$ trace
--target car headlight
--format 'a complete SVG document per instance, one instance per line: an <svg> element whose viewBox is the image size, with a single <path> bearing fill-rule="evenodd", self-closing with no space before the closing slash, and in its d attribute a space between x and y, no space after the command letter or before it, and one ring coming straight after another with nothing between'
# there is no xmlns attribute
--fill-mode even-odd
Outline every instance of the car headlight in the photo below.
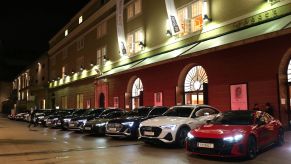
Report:
<svg viewBox="0 0 291 164"><path fill-rule="evenodd" d="M106 123L98 123L94 125L100 127L105 126Z"/></svg>
<svg viewBox="0 0 291 164"><path fill-rule="evenodd" d="M169 129L173 131L175 130L176 126L177 125L162 125L164 126L160 126L160 128L165 129Z"/></svg>
<svg viewBox="0 0 291 164"><path fill-rule="evenodd" d="M86 124L87 120L85 119L81 120L78 120L79 124L80 123Z"/></svg>
<svg viewBox="0 0 291 164"><path fill-rule="evenodd" d="M190 133L192 132L188 132L187 136L189 140L190 139L193 139L194 137L195 136Z"/></svg>
<svg viewBox="0 0 291 164"><path fill-rule="evenodd" d="M53 121L57 121L58 119L59 118L54 118Z"/></svg>
<svg viewBox="0 0 291 164"><path fill-rule="evenodd" d="M223 138L224 141L231 142L238 142L243 139L243 135L242 134L238 134L236 135Z"/></svg>
<svg viewBox="0 0 291 164"><path fill-rule="evenodd" d="M44 119L44 116L39 116L38 119Z"/></svg>
<svg viewBox="0 0 291 164"><path fill-rule="evenodd" d="M123 122L122 125L125 125L131 127L133 126L134 122Z"/></svg>
<svg viewBox="0 0 291 164"><path fill-rule="evenodd" d="M64 118L64 122L70 122L72 120L70 118L66 118L65 120Z"/></svg>

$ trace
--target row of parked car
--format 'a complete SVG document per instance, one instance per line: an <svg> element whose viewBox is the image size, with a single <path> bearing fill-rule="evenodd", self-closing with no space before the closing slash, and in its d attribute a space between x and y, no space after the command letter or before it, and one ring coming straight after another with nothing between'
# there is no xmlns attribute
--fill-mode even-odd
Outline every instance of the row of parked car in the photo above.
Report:
<svg viewBox="0 0 291 164"><path fill-rule="evenodd" d="M154 144L158 143L171 144L181 147L186 147L186 150L191 153L201 155L227 157L235 157L244 156L252 159L256 157L258 151L274 143L281 146L284 142L284 130L281 123L268 114L262 111L254 111L250 110L221 112L217 109L208 105L185 105L183 106L174 106L170 108L162 106L140 107L128 112L122 109L114 108L85 109L73 110L69 109L65 110L45 110L37 112L35 121L44 126L54 128L60 128L64 130L72 130L91 134L104 135L116 138L137 138L148 144Z"/></svg>

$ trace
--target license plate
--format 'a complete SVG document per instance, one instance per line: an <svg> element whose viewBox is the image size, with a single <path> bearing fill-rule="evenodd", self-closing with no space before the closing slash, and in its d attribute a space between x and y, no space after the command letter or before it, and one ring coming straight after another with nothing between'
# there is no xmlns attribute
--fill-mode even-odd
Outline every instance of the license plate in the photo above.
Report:
<svg viewBox="0 0 291 164"><path fill-rule="evenodd" d="M109 128L109 131L116 131L116 128Z"/></svg>
<svg viewBox="0 0 291 164"><path fill-rule="evenodd" d="M146 131L144 131L144 135L150 136L154 136L154 132Z"/></svg>
<svg viewBox="0 0 291 164"><path fill-rule="evenodd" d="M85 127L85 130L91 130L91 127Z"/></svg>
<svg viewBox="0 0 291 164"><path fill-rule="evenodd" d="M203 148L214 148L214 144L212 143L202 143L198 142L197 146Z"/></svg>
<svg viewBox="0 0 291 164"><path fill-rule="evenodd" d="M69 124L70 127L74 127L74 124Z"/></svg>

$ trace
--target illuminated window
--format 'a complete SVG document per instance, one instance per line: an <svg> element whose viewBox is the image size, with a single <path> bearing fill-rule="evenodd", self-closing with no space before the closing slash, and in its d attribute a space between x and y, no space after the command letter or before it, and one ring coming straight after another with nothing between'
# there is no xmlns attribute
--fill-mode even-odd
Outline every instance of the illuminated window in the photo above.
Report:
<svg viewBox="0 0 291 164"><path fill-rule="evenodd" d="M64 65L62 68L62 78L65 78L66 74L66 67Z"/></svg>
<svg viewBox="0 0 291 164"><path fill-rule="evenodd" d="M77 49L78 51L84 48L84 38L80 38L82 39L77 40Z"/></svg>
<svg viewBox="0 0 291 164"><path fill-rule="evenodd" d="M79 109L83 109L83 96L84 98L83 94L77 94L77 100L76 104L77 104L76 108Z"/></svg>
<svg viewBox="0 0 291 164"><path fill-rule="evenodd" d="M134 82L132 88L132 109L133 109L140 106L141 99L142 98L141 95L143 91L143 86L142 82L140 78L137 78Z"/></svg>
<svg viewBox="0 0 291 164"><path fill-rule="evenodd" d="M104 47L97 49L97 63L96 64L100 66L102 66L104 63L104 59L105 59L107 55L106 52L107 54L106 47L105 45Z"/></svg>
<svg viewBox="0 0 291 164"><path fill-rule="evenodd" d="M100 38L106 35L107 33L107 22L106 21L102 23L97 26L97 38Z"/></svg>
<svg viewBox="0 0 291 164"><path fill-rule="evenodd" d="M65 32L65 36L69 35L68 34L68 29L66 29Z"/></svg>
<svg viewBox="0 0 291 164"><path fill-rule="evenodd" d="M134 2L128 5L127 10L127 18L128 20L141 13L142 9L141 2L141 0L135 0Z"/></svg>
<svg viewBox="0 0 291 164"><path fill-rule="evenodd" d="M81 15L79 18L79 23L80 25L83 21L83 17Z"/></svg>
<svg viewBox="0 0 291 164"><path fill-rule="evenodd" d="M178 17L181 24L182 30L181 35L186 35L197 31L202 30L203 24L202 12L203 4L202 0L197 0L192 3L180 9L178 9Z"/></svg>
<svg viewBox="0 0 291 164"><path fill-rule="evenodd" d="M288 78L288 82L291 82L291 59L289 62L287 73Z"/></svg>
<svg viewBox="0 0 291 164"><path fill-rule="evenodd" d="M185 104L203 104L205 103L204 98L204 85L207 85L208 81L208 78L206 73L203 67L201 66L194 66L187 74L184 83L185 100Z"/></svg>
<svg viewBox="0 0 291 164"><path fill-rule="evenodd" d="M129 51L129 55L131 56L141 51L143 47L140 44L140 42L143 42L144 44L144 37L143 30L139 29L140 30L137 30L128 34L127 37L127 47Z"/></svg>

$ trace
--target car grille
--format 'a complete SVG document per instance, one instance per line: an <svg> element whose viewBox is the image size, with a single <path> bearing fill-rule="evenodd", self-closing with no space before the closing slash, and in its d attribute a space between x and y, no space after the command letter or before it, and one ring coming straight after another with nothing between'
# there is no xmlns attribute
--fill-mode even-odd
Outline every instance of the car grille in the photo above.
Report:
<svg viewBox="0 0 291 164"><path fill-rule="evenodd" d="M154 135L150 135L152 137L158 137L160 134L162 130L161 128L157 127L146 126L142 126L141 128L140 126L140 131L142 136L149 136L147 135L145 135L145 131L150 132L154 132Z"/></svg>
<svg viewBox="0 0 291 164"><path fill-rule="evenodd" d="M187 145L188 143L187 147L188 151L193 152L199 153L200 154L217 155L230 155L232 147L232 145L231 143L227 143L223 141L223 139L204 138L203 138L193 138L195 139L188 140ZM214 144L214 148L204 148L198 147L198 143L209 143Z"/></svg>
<svg viewBox="0 0 291 164"><path fill-rule="evenodd" d="M118 132L122 130L123 126L122 124L118 123L108 123L107 125L107 129L110 130L110 128L116 128L117 133Z"/></svg>

